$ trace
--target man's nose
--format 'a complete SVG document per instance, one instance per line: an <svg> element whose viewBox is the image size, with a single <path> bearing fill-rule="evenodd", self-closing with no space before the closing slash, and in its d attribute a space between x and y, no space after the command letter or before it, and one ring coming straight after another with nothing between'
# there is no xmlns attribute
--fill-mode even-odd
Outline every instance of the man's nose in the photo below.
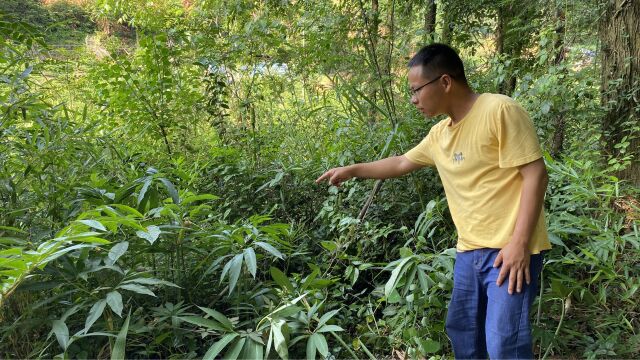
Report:
<svg viewBox="0 0 640 360"><path fill-rule="evenodd" d="M411 98L411 104L412 102L415 106L418 102L418 100L416 95L412 95Z"/></svg>

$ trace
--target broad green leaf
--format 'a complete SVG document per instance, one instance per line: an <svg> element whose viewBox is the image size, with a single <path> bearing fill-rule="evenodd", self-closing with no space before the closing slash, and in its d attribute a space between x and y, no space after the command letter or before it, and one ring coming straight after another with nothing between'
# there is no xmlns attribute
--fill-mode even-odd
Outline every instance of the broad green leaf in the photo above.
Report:
<svg viewBox="0 0 640 360"><path fill-rule="evenodd" d="M243 254L238 254L230 261L231 263L229 273L229 295L232 293L236 285L238 279L241 272L243 259Z"/></svg>
<svg viewBox="0 0 640 360"><path fill-rule="evenodd" d="M130 319L130 314L126 319L118 334L113 348L111 352L111 360L124 360L126 356L125 350L126 348L126 339L128 331Z"/></svg>
<svg viewBox="0 0 640 360"><path fill-rule="evenodd" d="M129 244L127 241L116 244L112 247L109 252L107 258L104 262L108 265L114 265L117 260L127 251Z"/></svg>
<svg viewBox="0 0 640 360"><path fill-rule="evenodd" d="M102 314L106 305L106 301L107 300L103 299L95 303L91 308L87 317L85 321L85 326L83 332L84 333L86 334L90 328L95 322Z"/></svg>
<svg viewBox="0 0 640 360"><path fill-rule="evenodd" d="M7 226L0 226L0 230L7 230L15 232L24 234L28 234L28 232L15 227Z"/></svg>
<svg viewBox="0 0 640 360"><path fill-rule="evenodd" d="M315 332L321 333L324 332L329 332L344 331L344 329L339 326L335 325L325 325L321 327Z"/></svg>
<svg viewBox="0 0 640 360"><path fill-rule="evenodd" d="M245 343L243 350L240 357L242 359L254 359L261 360L263 357L263 345L255 340L250 334Z"/></svg>
<svg viewBox="0 0 640 360"><path fill-rule="evenodd" d="M182 316L179 318L192 324L207 328L208 329L216 330L222 332L228 331L218 322L211 319L207 319L199 316Z"/></svg>
<svg viewBox="0 0 640 360"><path fill-rule="evenodd" d="M118 209L126 212L130 214L135 216L137 218L144 218L144 215L137 210L133 208L126 205L120 204L112 204L112 206Z"/></svg>
<svg viewBox="0 0 640 360"><path fill-rule="evenodd" d="M310 341L314 342L316 348L321 355L326 358L327 357L329 353L328 346L326 339L324 336L318 333L315 333L310 336Z"/></svg>
<svg viewBox="0 0 640 360"><path fill-rule="evenodd" d="M233 331L233 325L231 321L225 316L221 313L215 310L209 308L197 306L199 308L206 313L211 316L230 331Z"/></svg>
<svg viewBox="0 0 640 360"><path fill-rule="evenodd" d="M168 179L164 178L158 178L158 179L164 186L168 192L172 199L174 204L179 204L180 202L180 198L178 193L174 185Z"/></svg>
<svg viewBox="0 0 640 360"><path fill-rule="evenodd" d="M430 339L414 338L418 344L419 344L421 349L424 354L435 353L439 351L441 347L441 344L437 341Z"/></svg>
<svg viewBox="0 0 640 360"><path fill-rule="evenodd" d="M235 343L227 352L224 356L223 358L227 360L236 360L238 357L246 341L246 338L242 338L238 339Z"/></svg>
<svg viewBox="0 0 640 360"><path fill-rule="evenodd" d="M153 296L157 296L150 290L147 287L140 285L130 283L128 284L123 284L118 286L117 288L127 290L141 294Z"/></svg>
<svg viewBox="0 0 640 360"><path fill-rule="evenodd" d="M337 248L338 247L336 242L334 241L321 241L321 246L331 252L336 250Z"/></svg>
<svg viewBox="0 0 640 360"><path fill-rule="evenodd" d="M284 256L279 250L278 250L270 244L263 242L259 241L254 243L256 245L262 248L273 255L283 260Z"/></svg>
<svg viewBox="0 0 640 360"><path fill-rule="evenodd" d="M139 277L137 278L131 279L123 282L123 284L132 283L136 283L146 285L164 285L179 288L181 287L171 282L154 278Z"/></svg>
<svg viewBox="0 0 640 360"><path fill-rule="evenodd" d="M339 309L335 310L333 310L324 314L320 319L318 323L318 327L321 327L329 320L338 312L339 312Z"/></svg>
<svg viewBox="0 0 640 360"><path fill-rule="evenodd" d="M286 289L293 294L294 290L293 286L287 277L282 271L277 268L271 266L270 271L271 275L274 280L278 285L284 289Z"/></svg>
<svg viewBox="0 0 640 360"><path fill-rule="evenodd" d="M280 356L284 360L288 359L288 350L285 337L282 332L282 326L286 326L286 321L283 319L278 319L271 322L271 331L273 335L274 345L275 350Z"/></svg>
<svg viewBox="0 0 640 360"><path fill-rule="evenodd" d="M197 195L189 196L183 199L181 203L182 205L186 205L193 202L204 200L214 200L219 199L219 197L211 194L199 194L201 195Z"/></svg>
<svg viewBox="0 0 640 360"><path fill-rule="evenodd" d="M244 261L248 271L250 272L253 277L254 278L255 278L257 270L257 266L256 255L253 249L254 248L248 248L244 249L243 253L244 255Z"/></svg>
<svg viewBox="0 0 640 360"><path fill-rule="evenodd" d="M140 205L144 198L153 179L151 176L147 176L144 181L143 185L138 195L137 201L137 205Z"/></svg>
<svg viewBox="0 0 640 360"><path fill-rule="evenodd" d="M64 321L60 320L53 320L53 331L56 337L56 338L62 349L66 351L69 341L69 331L67 326Z"/></svg>
<svg viewBox="0 0 640 360"><path fill-rule="evenodd" d="M88 220L77 220L77 222L82 223L95 229L106 232L107 230L104 226L103 224L96 220L92 220L86 219Z"/></svg>
<svg viewBox="0 0 640 360"><path fill-rule="evenodd" d="M315 360L316 358L316 345L311 336L309 336L306 346L306 359L309 360Z"/></svg>
<svg viewBox="0 0 640 360"><path fill-rule="evenodd" d="M228 334L224 336L218 341L212 345L204 356L202 360L212 360L232 341L240 335L233 333L232 334Z"/></svg>
<svg viewBox="0 0 640 360"><path fill-rule="evenodd" d="M117 291L112 291L107 294L106 299L107 304L108 304L114 313L121 317L122 312L123 308L123 303L121 294Z"/></svg>
<svg viewBox="0 0 640 360"><path fill-rule="evenodd" d="M404 258L402 260L393 270L390 278L385 285L384 292L387 298L395 288L398 282L402 275L407 269L405 266L409 261L413 259L413 256Z"/></svg>
<svg viewBox="0 0 640 360"><path fill-rule="evenodd" d="M147 227L146 231L142 231L140 230L136 232L136 235L141 238L147 240L151 244L153 244L157 239L161 233L161 231L158 226L152 225L151 225Z"/></svg>

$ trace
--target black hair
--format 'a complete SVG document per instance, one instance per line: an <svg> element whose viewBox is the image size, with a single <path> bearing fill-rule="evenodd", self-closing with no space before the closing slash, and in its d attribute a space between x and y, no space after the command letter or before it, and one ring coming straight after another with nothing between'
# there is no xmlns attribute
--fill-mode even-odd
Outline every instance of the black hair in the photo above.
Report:
<svg viewBox="0 0 640 360"><path fill-rule="evenodd" d="M445 44L437 43L433 43L422 48L412 57L408 64L408 67L422 66L422 77L447 74L455 80L464 84L468 85L464 70L464 66L461 59L454 49Z"/></svg>

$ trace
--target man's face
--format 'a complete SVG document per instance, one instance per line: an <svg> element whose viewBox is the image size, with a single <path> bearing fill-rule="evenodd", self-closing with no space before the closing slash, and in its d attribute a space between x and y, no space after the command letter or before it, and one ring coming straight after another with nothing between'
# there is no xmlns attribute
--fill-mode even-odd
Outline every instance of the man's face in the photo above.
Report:
<svg viewBox="0 0 640 360"><path fill-rule="evenodd" d="M414 66L409 69L408 76L408 81L410 89L418 91L412 91L411 101L416 107L416 108L426 116L432 117L443 113L443 100L444 90L440 80L440 74L428 74L432 77L427 78L423 77L422 68L421 66Z"/></svg>

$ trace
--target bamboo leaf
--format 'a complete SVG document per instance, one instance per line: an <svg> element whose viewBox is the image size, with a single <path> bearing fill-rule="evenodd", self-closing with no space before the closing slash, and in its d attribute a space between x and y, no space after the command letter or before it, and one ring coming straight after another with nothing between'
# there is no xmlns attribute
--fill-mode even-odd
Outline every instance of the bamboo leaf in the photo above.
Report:
<svg viewBox="0 0 640 360"><path fill-rule="evenodd" d="M256 255L253 249L254 248L245 248L243 254L244 252L244 261L248 271L250 272L253 277L254 278L255 278L257 270L257 266Z"/></svg>
<svg viewBox="0 0 640 360"><path fill-rule="evenodd" d="M141 294L153 296L157 296L150 290L146 287L139 285L130 283L128 284L123 284L118 286L119 289L122 289L134 292Z"/></svg>
<svg viewBox="0 0 640 360"><path fill-rule="evenodd" d="M242 267L243 258L243 254L238 254L230 261L231 263L229 274L229 296L233 292L240 275Z"/></svg>
<svg viewBox="0 0 640 360"><path fill-rule="evenodd" d="M212 360L232 341L240 335L233 333L232 334L228 334L224 336L218 341L212 345L204 356L202 360Z"/></svg>
<svg viewBox="0 0 640 360"><path fill-rule="evenodd" d="M103 299L95 303L91 308L87 317L85 321L85 326L83 332L84 333L86 334L90 328L95 322L102 314L106 305L106 301L107 300Z"/></svg>
<svg viewBox="0 0 640 360"><path fill-rule="evenodd" d="M62 349L66 351L69 343L69 331L67 326L63 320L53 320L53 331L56 337L56 338Z"/></svg>
<svg viewBox="0 0 640 360"><path fill-rule="evenodd" d="M122 316L123 304L122 298L121 294L117 291L113 291L109 292L106 297L106 301L114 313L115 313L120 317Z"/></svg>
<svg viewBox="0 0 640 360"><path fill-rule="evenodd" d="M314 344L316 348L321 355L326 358L327 357L329 353L328 346L326 339L324 336L318 333L315 333L310 336L310 340L313 341Z"/></svg>
<svg viewBox="0 0 640 360"><path fill-rule="evenodd" d="M222 325L230 331L233 331L233 325L231 321L225 316L221 313L215 310L209 308L197 306L199 308L206 313L211 316L216 320Z"/></svg>
<svg viewBox="0 0 640 360"><path fill-rule="evenodd" d="M277 268L271 266L270 271L271 275L274 280L278 285L284 289L285 289L292 293L294 292L294 290L293 286L287 277L282 271Z"/></svg>
<svg viewBox="0 0 640 360"><path fill-rule="evenodd" d="M126 345L126 337L127 337L130 320L130 314L126 319L118 334L113 348L111 352L111 360L124 360L126 356L126 351L125 353Z"/></svg>
<svg viewBox="0 0 640 360"><path fill-rule="evenodd" d="M246 338L241 338L236 341L236 342L223 357L225 359L232 360L236 360L238 357L246 341Z"/></svg>
<svg viewBox="0 0 640 360"><path fill-rule="evenodd" d="M180 198L178 192L173 184L168 179L164 178L158 178L158 179L164 186L168 192L172 199L174 204L180 204Z"/></svg>
<svg viewBox="0 0 640 360"><path fill-rule="evenodd" d="M127 241L116 244L112 247L109 252L107 258L104 262L108 265L114 265L117 260L127 251L129 244Z"/></svg>
<svg viewBox="0 0 640 360"><path fill-rule="evenodd" d="M259 241L254 244L262 248L273 255L283 260L284 256L279 250L278 250L270 244L264 242Z"/></svg>
<svg viewBox="0 0 640 360"><path fill-rule="evenodd" d="M215 330L222 332L225 332L227 329L218 322L211 319L207 319L199 316L181 316L180 319L195 325L203 327L208 329Z"/></svg>
<svg viewBox="0 0 640 360"><path fill-rule="evenodd" d="M77 222L81 223L98 230L107 232L107 230L104 226L103 224L96 220L92 220L86 219L88 220L77 220Z"/></svg>

